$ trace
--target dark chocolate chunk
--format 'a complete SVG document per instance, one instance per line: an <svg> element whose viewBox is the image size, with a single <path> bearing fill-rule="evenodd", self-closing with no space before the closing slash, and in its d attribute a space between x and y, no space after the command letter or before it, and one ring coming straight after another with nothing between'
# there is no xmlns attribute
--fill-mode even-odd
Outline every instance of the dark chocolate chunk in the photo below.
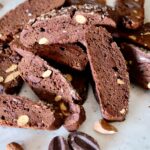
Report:
<svg viewBox="0 0 150 150"><path fill-rule="evenodd" d="M64 140L64 138L60 136L57 136L53 138L50 143L49 146L48 150L70 150L68 143L66 140L65 138Z"/></svg>
<svg viewBox="0 0 150 150"><path fill-rule="evenodd" d="M117 0L116 3L116 12L119 18L119 20L124 27L128 29L136 29L142 26L142 25L144 21L144 0Z"/></svg>
<svg viewBox="0 0 150 150"><path fill-rule="evenodd" d="M125 43L121 43L121 50L127 62L128 67L131 81L138 84L142 87L146 89L150 89L150 51L140 47L136 46L133 44Z"/></svg>
<svg viewBox="0 0 150 150"><path fill-rule="evenodd" d="M2 39L7 39L8 36L12 36L21 31L25 23L26 23L30 20L31 21L33 21L33 17L34 18L37 16L41 15L41 13L46 13L46 12L58 7L60 7L64 2L64 0L28 0L18 6L14 9L9 12L3 17L0 20L0 34Z"/></svg>
<svg viewBox="0 0 150 150"><path fill-rule="evenodd" d="M74 133L70 133L68 137L68 142L70 146L72 149L73 150L100 150L100 148L97 142L94 138L87 134L82 132L72 132Z"/></svg>

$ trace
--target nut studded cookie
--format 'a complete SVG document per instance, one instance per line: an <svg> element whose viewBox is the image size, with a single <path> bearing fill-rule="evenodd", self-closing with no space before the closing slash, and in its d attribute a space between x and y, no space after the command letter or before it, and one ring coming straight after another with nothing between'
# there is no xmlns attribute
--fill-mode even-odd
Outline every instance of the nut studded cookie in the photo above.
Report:
<svg viewBox="0 0 150 150"><path fill-rule="evenodd" d="M84 4L86 5L76 6L72 6L60 9L61 10L53 10L50 12L46 14L41 15L40 17L36 18L34 22L31 22L27 25L25 27L21 33L20 40L23 45L27 47L31 47L35 45L35 43L47 45L52 44L50 43L57 44L58 39L60 42L59 44L63 44L63 41L67 41L67 43L71 43L76 36L79 35L82 30L85 31L89 26L90 25L102 25L107 26L116 27L116 24L114 20L109 15L107 11L107 7L101 7L98 5ZM54 34L49 34L52 30L56 32L51 32ZM73 38L72 39L68 38L68 36ZM69 39L68 41L66 40Z"/></svg>
<svg viewBox="0 0 150 150"><path fill-rule="evenodd" d="M114 34L113 32L113 37L120 40L120 39L124 40L124 39L133 43L140 46L144 47L148 49L150 49L150 23L147 23L142 26L142 27L135 31L128 31L124 32L121 30L115 30Z"/></svg>
<svg viewBox="0 0 150 150"><path fill-rule="evenodd" d="M142 25L144 21L144 0L117 0L116 3L116 12L119 18L120 23L126 28L129 29L136 29L142 26Z"/></svg>
<svg viewBox="0 0 150 150"><path fill-rule="evenodd" d="M80 47L81 46L77 44L79 43L73 44L62 44L46 45L42 45L36 44L35 46L31 48L27 48L22 45L19 41L19 40L15 39L11 44L11 48L16 51L19 49L21 49L25 51L23 52L29 51L42 57L48 60L52 60L59 64L61 64L69 67L70 68L80 71L85 70L86 67L88 63L88 60L87 55L84 49ZM43 37L43 41L44 43L44 39Z"/></svg>
<svg viewBox="0 0 150 150"><path fill-rule="evenodd" d="M8 45L2 41L0 41L0 94L5 93L9 94L13 94L18 93L23 83L23 81L18 70L18 64L21 59L21 58L17 53L12 51Z"/></svg>
<svg viewBox="0 0 150 150"><path fill-rule="evenodd" d="M30 21L37 16L38 16L42 13L45 13L53 9L61 6L64 2L64 0L26 0L26 1L18 6L14 9L9 12L3 17L0 20L0 38L5 40L8 36L12 36L21 31L25 23L26 24L30 19Z"/></svg>
<svg viewBox="0 0 150 150"><path fill-rule="evenodd" d="M53 105L44 103L45 102L36 101L36 102L24 97L1 94L0 99L0 125L5 126L17 127L22 128L29 128L47 130L51 130L58 129L63 123L63 119L61 113Z"/></svg>
<svg viewBox="0 0 150 150"><path fill-rule="evenodd" d="M127 62L128 67L131 80L135 83L139 84L142 87L146 89L150 89L150 51L147 50L143 48L136 46L133 44L126 43L122 43L120 44L121 50Z"/></svg>

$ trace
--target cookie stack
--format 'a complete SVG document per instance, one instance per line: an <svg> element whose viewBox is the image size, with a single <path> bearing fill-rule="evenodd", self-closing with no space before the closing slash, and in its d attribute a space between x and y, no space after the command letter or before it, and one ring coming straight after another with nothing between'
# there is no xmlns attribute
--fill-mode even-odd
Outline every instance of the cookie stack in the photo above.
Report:
<svg viewBox="0 0 150 150"><path fill-rule="evenodd" d="M99 104L103 118L109 121L123 121L128 111L129 89L130 84L129 79L128 70L125 59L126 59L129 65L129 71L131 79L146 88L150 88L150 78L148 78L149 60L150 57L147 50L139 47L139 45L149 49L149 44L148 40L149 32L149 24L143 25L144 15L144 1L136 1L118 0L114 9L108 7L104 1L89 1L66 1L64 5L64 0L31 0L23 3L13 10L7 13L0 21L0 67L1 65L0 74L0 105L1 109L0 114L1 119L0 124L15 127L32 128L48 130L52 130L57 129L63 125L68 131L76 131L86 119L85 111L82 105L86 101L88 90L88 84L91 79L92 85L95 96ZM18 94L24 80L27 83L38 97L41 101L32 101L27 98L13 95ZM117 46L116 41L122 50ZM142 80L139 81L139 75ZM18 15L22 12L22 16ZM126 40L126 43L122 42Z"/></svg>

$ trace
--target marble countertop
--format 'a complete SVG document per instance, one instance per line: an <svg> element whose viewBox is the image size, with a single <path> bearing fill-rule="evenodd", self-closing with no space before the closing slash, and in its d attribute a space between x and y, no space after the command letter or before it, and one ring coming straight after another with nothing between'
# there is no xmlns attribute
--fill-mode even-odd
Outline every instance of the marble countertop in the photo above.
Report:
<svg viewBox="0 0 150 150"><path fill-rule="evenodd" d="M98 133L93 130L93 125L95 121L100 120L101 116L98 105L94 97L91 87L90 87L87 101L84 105L86 112L87 118L83 125L78 129L87 133L94 137L98 142L102 150L150 150L150 134L149 130L150 126L150 92L142 89L131 84L130 102L129 109L129 113L125 121L117 123L111 123L120 131L116 134L112 135L103 135ZM22 144L25 150L47 150L50 141L54 136L59 135L66 137L68 136L68 133L63 127L58 130L50 132L51 131L44 131L28 129L20 129L4 127L0 127L0 150L5 150L6 144L14 141ZM0 0L0 2L4 4L4 8L0 12L0 16L4 15L9 9L13 8L24 0ZM30 88L26 85L24 85L20 94L21 95L35 99L37 98L33 93ZM146 0L145 9L146 7L146 21L150 20L150 1Z"/></svg>

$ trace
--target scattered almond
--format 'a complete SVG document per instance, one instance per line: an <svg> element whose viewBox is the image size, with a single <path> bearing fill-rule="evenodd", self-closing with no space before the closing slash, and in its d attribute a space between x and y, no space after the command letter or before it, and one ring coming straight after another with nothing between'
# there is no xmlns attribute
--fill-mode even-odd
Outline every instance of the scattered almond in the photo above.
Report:
<svg viewBox="0 0 150 150"><path fill-rule="evenodd" d="M46 70L48 71L43 72L42 77L44 78L46 78L50 77L51 73L52 75L52 71L50 70Z"/></svg>
<svg viewBox="0 0 150 150"><path fill-rule="evenodd" d="M132 35L128 37L131 38L129 39L136 40L136 37L133 35Z"/></svg>
<svg viewBox="0 0 150 150"><path fill-rule="evenodd" d="M117 79L117 83L121 85L125 84L123 80L119 79Z"/></svg>
<svg viewBox="0 0 150 150"><path fill-rule="evenodd" d="M61 100L62 98L63 97L59 95L55 97L55 101L57 102Z"/></svg>
<svg viewBox="0 0 150 150"><path fill-rule="evenodd" d="M67 108L65 104L63 103L61 103L60 106L61 111L67 111Z"/></svg>
<svg viewBox="0 0 150 150"><path fill-rule="evenodd" d="M23 150L22 146L17 143L13 142L8 144L7 143L6 150Z"/></svg>
<svg viewBox="0 0 150 150"><path fill-rule="evenodd" d="M70 74L66 74L65 77L70 83L73 79L71 75Z"/></svg>
<svg viewBox="0 0 150 150"><path fill-rule="evenodd" d="M44 38L39 39L38 43L41 45L48 45L49 44L49 40L47 38L43 37Z"/></svg>
<svg viewBox="0 0 150 150"><path fill-rule="evenodd" d="M103 120L97 121L94 125L94 130L100 133L105 134L114 134L118 132L118 130L113 126L109 124L109 123L102 119Z"/></svg>
<svg viewBox="0 0 150 150"><path fill-rule="evenodd" d="M19 116L19 117L17 121L17 125L19 126L23 126L27 125L29 121L29 117L26 115L23 115Z"/></svg>
<svg viewBox="0 0 150 150"><path fill-rule="evenodd" d="M75 18L76 22L80 23L81 24L85 24L87 20L83 15L76 15Z"/></svg>
<svg viewBox="0 0 150 150"><path fill-rule="evenodd" d="M20 75L20 72L18 71L14 72L13 72L7 76L4 82L7 83L15 79L16 78Z"/></svg>
<svg viewBox="0 0 150 150"><path fill-rule="evenodd" d="M0 83L4 81L4 79L1 75L0 78Z"/></svg>
<svg viewBox="0 0 150 150"><path fill-rule="evenodd" d="M8 73L16 70L18 66L15 64L13 64L4 72Z"/></svg>

